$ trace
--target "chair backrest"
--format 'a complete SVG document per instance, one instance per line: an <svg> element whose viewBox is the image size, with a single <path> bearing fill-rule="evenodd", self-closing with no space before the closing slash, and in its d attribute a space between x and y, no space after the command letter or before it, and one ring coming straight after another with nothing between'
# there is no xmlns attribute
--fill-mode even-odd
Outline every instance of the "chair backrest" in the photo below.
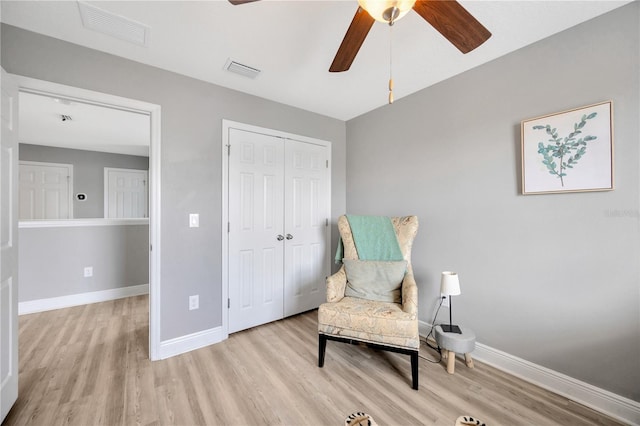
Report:
<svg viewBox="0 0 640 426"><path fill-rule="evenodd" d="M392 222L402 254L408 265L408 270L412 273L411 262L411 255L412 245L418 230L418 220L417 216L405 216L403 217L390 217ZM343 256L346 259L359 259L349 222L346 216L343 215L338 218L338 228L343 244L344 249Z"/></svg>

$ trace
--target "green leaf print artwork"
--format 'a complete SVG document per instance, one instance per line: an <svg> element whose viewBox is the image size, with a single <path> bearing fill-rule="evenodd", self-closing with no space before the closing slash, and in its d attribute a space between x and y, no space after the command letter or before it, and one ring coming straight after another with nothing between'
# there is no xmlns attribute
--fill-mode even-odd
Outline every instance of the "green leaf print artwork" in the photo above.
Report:
<svg viewBox="0 0 640 426"><path fill-rule="evenodd" d="M546 167L549 173L560 179L561 186L564 187L564 178L567 177L568 169L573 169L582 157L586 154L587 148L587 143L597 139L597 137L588 135L582 136L585 127L588 120L595 118L598 112L593 112L589 114L584 114L579 122L574 124L573 130L569 135L564 138L558 135L557 128L553 128L549 125L538 125L531 127L535 130L545 130L549 138L546 145L542 142L538 143L538 152L542 157L542 162Z"/></svg>

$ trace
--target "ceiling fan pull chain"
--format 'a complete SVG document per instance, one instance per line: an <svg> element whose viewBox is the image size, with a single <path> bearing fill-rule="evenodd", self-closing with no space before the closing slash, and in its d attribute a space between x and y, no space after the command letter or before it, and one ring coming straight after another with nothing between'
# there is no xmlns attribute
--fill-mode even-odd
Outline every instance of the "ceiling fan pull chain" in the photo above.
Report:
<svg viewBox="0 0 640 426"><path fill-rule="evenodd" d="M388 98L388 102L389 104L393 104L394 100L393 91L394 85L392 73L392 53L393 55L392 44L393 40L392 39L392 27L393 22L392 20L389 24L390 38L390 42L389 46L390 56L389 55L390 61L390 75L388 88L389 90Z"/></svg>

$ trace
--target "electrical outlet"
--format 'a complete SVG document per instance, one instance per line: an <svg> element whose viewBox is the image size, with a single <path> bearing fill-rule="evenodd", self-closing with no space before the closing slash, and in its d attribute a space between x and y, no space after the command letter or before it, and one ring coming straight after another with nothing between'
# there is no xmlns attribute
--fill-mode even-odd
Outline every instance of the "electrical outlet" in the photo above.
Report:
<svg viewBox="0 0 640 426"><path fill-rule="evenodd" d="M449 298L447 296L441 295L442 301L442 307L450 307L449 300Z"/></svg>
<svg viewBox="0 0 640 426"><path fill-rule="evenodd" d="M92 277L93 275L93 267L91 266L89 266L84 268L84 277Z"/></svg>
<svg viewBox="0 0 640 426"><path fill-rule="evenodd" d="M194 310L199 309L199 295L192 295L194 296L189 296L189 310Z"/></svg>
<svg viewBox="0 0 640 426"><path fill-rule="evenodd" d="M199 227L199 214L195 213L197 214L189 214L189 226L191 227L195 227L195 228Z"/></svg>

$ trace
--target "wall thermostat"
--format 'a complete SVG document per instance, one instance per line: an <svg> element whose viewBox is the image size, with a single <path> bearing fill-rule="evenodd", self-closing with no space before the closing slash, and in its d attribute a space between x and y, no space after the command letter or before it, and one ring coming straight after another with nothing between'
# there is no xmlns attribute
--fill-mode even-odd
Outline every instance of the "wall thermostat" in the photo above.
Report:
<svg viewBox="0 0 640 426"><path fill-rule="evenodd" d="M87 197L88 196L84 193L79 193L76 195L76 199L79 201L85 201Z"/></svg>

